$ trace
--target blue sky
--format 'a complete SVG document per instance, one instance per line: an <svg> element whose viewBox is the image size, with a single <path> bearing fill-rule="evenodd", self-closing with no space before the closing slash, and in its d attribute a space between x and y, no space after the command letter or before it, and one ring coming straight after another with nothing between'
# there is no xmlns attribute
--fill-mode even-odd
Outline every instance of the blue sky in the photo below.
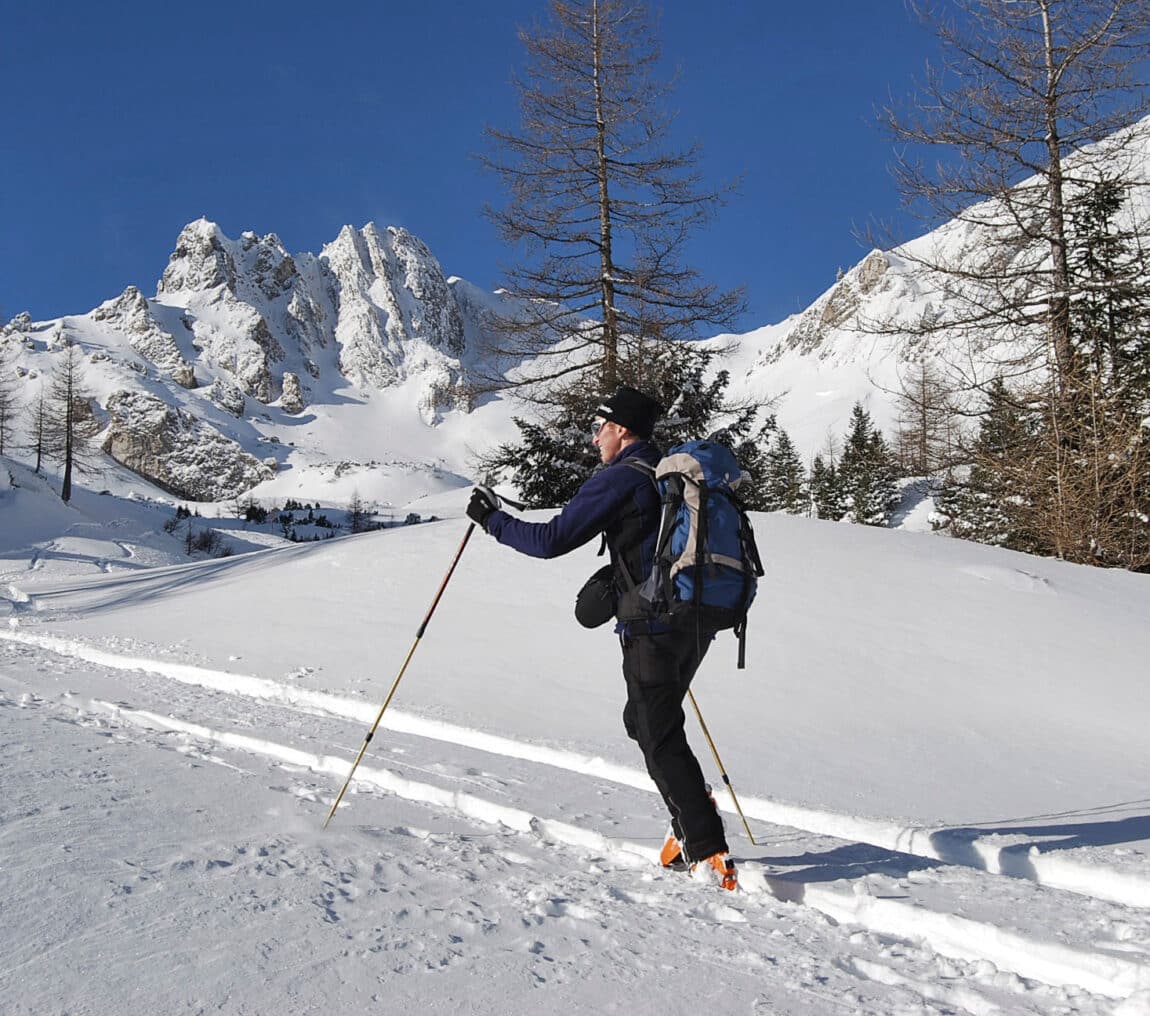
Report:
<svg viewBox="0 0 1150 1016"><path fill-rule="evenodd" d="M518 107L508 78L521 56L515 29L544 14L545 0L312 3L197 2L193 5L70 2L5 4L0 33L0 313L5 319L25 309L37 320L86 311L132 284L151 296L183 224L204 215L233 237L245 230L277 233L289 250L318 252L346 224L401 224L426 241L447 271L490 289L500 284L500 266L512 256L480 213L485 201L499 202L498 184L472 157L484 147L483 125L515 127ZM749 307L739 330L770 324L805 306L865 254L852 232L874 218L899 221L900 201L888 171L893 151L874 121L875 106L909 94L933 43L898 0L860 0L831 4L670 0L662 6L661 36L666 61L680 68L676 141L702 143L706 182L743 179L717 221L695 240L689 256L708 278L725 286L746 285Z"/></svg>

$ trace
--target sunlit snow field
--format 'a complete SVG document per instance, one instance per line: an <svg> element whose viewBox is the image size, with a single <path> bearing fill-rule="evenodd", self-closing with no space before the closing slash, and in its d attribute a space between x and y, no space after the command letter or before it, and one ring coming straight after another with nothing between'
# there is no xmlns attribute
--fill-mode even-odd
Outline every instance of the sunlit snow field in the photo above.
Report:
<svg viewBox="0 0 1150 1016"><path fill-rule="evenodd" d="M620 719L624 693L614 636L577 627L570 613L576 588L599 564L592 546L551 563L525 559L475 532L340 809L326 832L322 822L467 530L463 489L420 500L439 522L195 563L158 537L155 507L83 490L70 509L30 484L0 487L0 906L0 992L9 1011L36 1013L320 1012L937 1013L1150 1012L1150 799L1146 794L1150 585L1144 576L1086 569L908 531L883 531L782 516L754 518L768 570L750 620L747 670L737 671L734 639L718 637L694 690L757 842L748 841L692 715L687 728L724 809L742 887L733 895L656 867L665 818Z"/></svg>

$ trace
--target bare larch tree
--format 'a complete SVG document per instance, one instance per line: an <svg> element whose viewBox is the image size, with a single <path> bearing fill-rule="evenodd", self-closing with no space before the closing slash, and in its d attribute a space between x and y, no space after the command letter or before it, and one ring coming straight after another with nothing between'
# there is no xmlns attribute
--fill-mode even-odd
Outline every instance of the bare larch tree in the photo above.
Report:
<svg viewBox="0 0 1150 1016"><path fill-rule="evenodd" d="M1077 190L1095 185L1103 176L1131 178L1140 137L1129 129L1149 108L1138 74L1144 67L1150 41L1149 0L949 0L944 4L912 1L911 6L934 30L940 42L941 62L928 68L925 80L908 109L887 109L885 119L902 152L895 171L905 201L930 222L954 222L938 245L917 244L899 250L919 265L947 309L926 327L939 330L966 329L982 346L995 339L1016 341L1026 347L1020 367L1052 368L1057 389L1064 388L1072 372L1070 307L1075 293L1068 205ZM914 157L924 149L943 149L939 161L928 162ZM955 240L962 227L967 227L967 244Z"/></svg>
<svg viewBox="0 0 1150 1016"><path fill-rule="evenodd" d="M683 261L688 240L716 212L729 188L710 190L700 186L697 146L676 150L669 145L670 118L665 106L672 82L660 78L660 54L653 16L638 0L549 0L549 24L519 33L527 61L515 83L522 111L518 130L487 128L490 150L481 160L500 177L507 193L506 206L487 210L504 240L522 252L518 265L507 270L507 287L516 308L495 320L496 351L516 363L533 356L535 366L517 376L521 394L538 402L562 403L560 393L576 382L604 392L629 379L628 361L642 360L648 346L693 336L699 327L728 328L745 306L741 290L720 290Z"/></svg>
<svg viewBox="0 0 1150 1016"><path fill-rule="evenodd" d="M84 472L90 467L93 456L90 440L98 428L91 407L92 396L85 386L82 351L78 345L70 341L65 344L53 369L50 386L38 409L38 444L50 458L58 462L62 468L61 498L65 503L71 501L74 472Z"/></svg>
<svg viewBox="0 0 1150 1016"><path fill-rule="evenodd" d="M965 337L966 350L951 348L950 364L986 362L985 351L996 347L1010 352L972 381L985 384L995 375L1008 378L1012 397L1033 419L1033 439L1018 446L1025 462L1000 457L983 465L1028 476L1031 486L1004 506L1044 552L1083 562L1145 567L1150 549L1148 518L1147 434L1137 416L1150 408L1150 388L1132 392L1132 381L1147 374L1130 356L1146 357L1146 345L1135 334L1136 311L1100 330L1098 308L1138 300L1150 311L1150 287L1131 288L1127 277L1104 278L1090 252L1123 247L1125 237L1143 235L1145 223L1123 224L1121 216L1137 216L1146 203L1127 199L1145 183L1146 125L1139 122L1150 107L1142 79L1150 52L1150 0L912 0L911 6L935 29L942 52L908 110L887 110L887 123L905 152L895 169L906 201L934 222L948 222L933 237L901 247L934 307L921 332ZM944 151L937 163L914 158L924 148ZM1121 350L1122 364L1102 362Z"/></svg>

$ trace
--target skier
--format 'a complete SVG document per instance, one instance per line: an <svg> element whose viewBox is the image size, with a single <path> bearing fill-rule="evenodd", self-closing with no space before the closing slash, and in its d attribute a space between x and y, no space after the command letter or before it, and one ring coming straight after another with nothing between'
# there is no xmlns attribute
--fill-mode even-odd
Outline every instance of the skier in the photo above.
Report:
<svg viewBox="0 0 1150 1016"><path fill-rule="evenodd" d="M499 542L532 557L549 558L563 555L605 533L616 591L641 583L651 570L661 511L660 498L649 472L626 465L629 458L654 466L662 456L650 438L663 406L635 388L623 387L599 406L590 430L603 465L583 484L562 511L546 523L529 523L501 511L499 498L486 486L474 487L466 514ZM671 815L671 827L659 858L665 867L686 867L733 890L738 882L721 819L685 734L683 700L715 633L708 631L674 630L653 620L619 618L615 629L620 638L627 695L623 718L626 732L641 748L647 770L661 794Z"/></svg>

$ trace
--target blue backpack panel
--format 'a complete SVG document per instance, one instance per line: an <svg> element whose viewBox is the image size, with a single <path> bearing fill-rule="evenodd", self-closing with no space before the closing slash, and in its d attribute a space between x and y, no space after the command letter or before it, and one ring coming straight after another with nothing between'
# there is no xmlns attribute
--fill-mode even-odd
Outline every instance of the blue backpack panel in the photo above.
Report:
<svg viewBox="0 0 1150 1016"><path fill-rule="evenodd" d="M750 522L735 492L743 474L732 450L714 440L690 441L670 449L653 470L643 462L633 464L653 476L663 507L652 572L642 583L623 595L632 612L676 628L692 628L714 631L732 628L739 639L739 668L745 665L745 621L763 571Z"/></svg>

